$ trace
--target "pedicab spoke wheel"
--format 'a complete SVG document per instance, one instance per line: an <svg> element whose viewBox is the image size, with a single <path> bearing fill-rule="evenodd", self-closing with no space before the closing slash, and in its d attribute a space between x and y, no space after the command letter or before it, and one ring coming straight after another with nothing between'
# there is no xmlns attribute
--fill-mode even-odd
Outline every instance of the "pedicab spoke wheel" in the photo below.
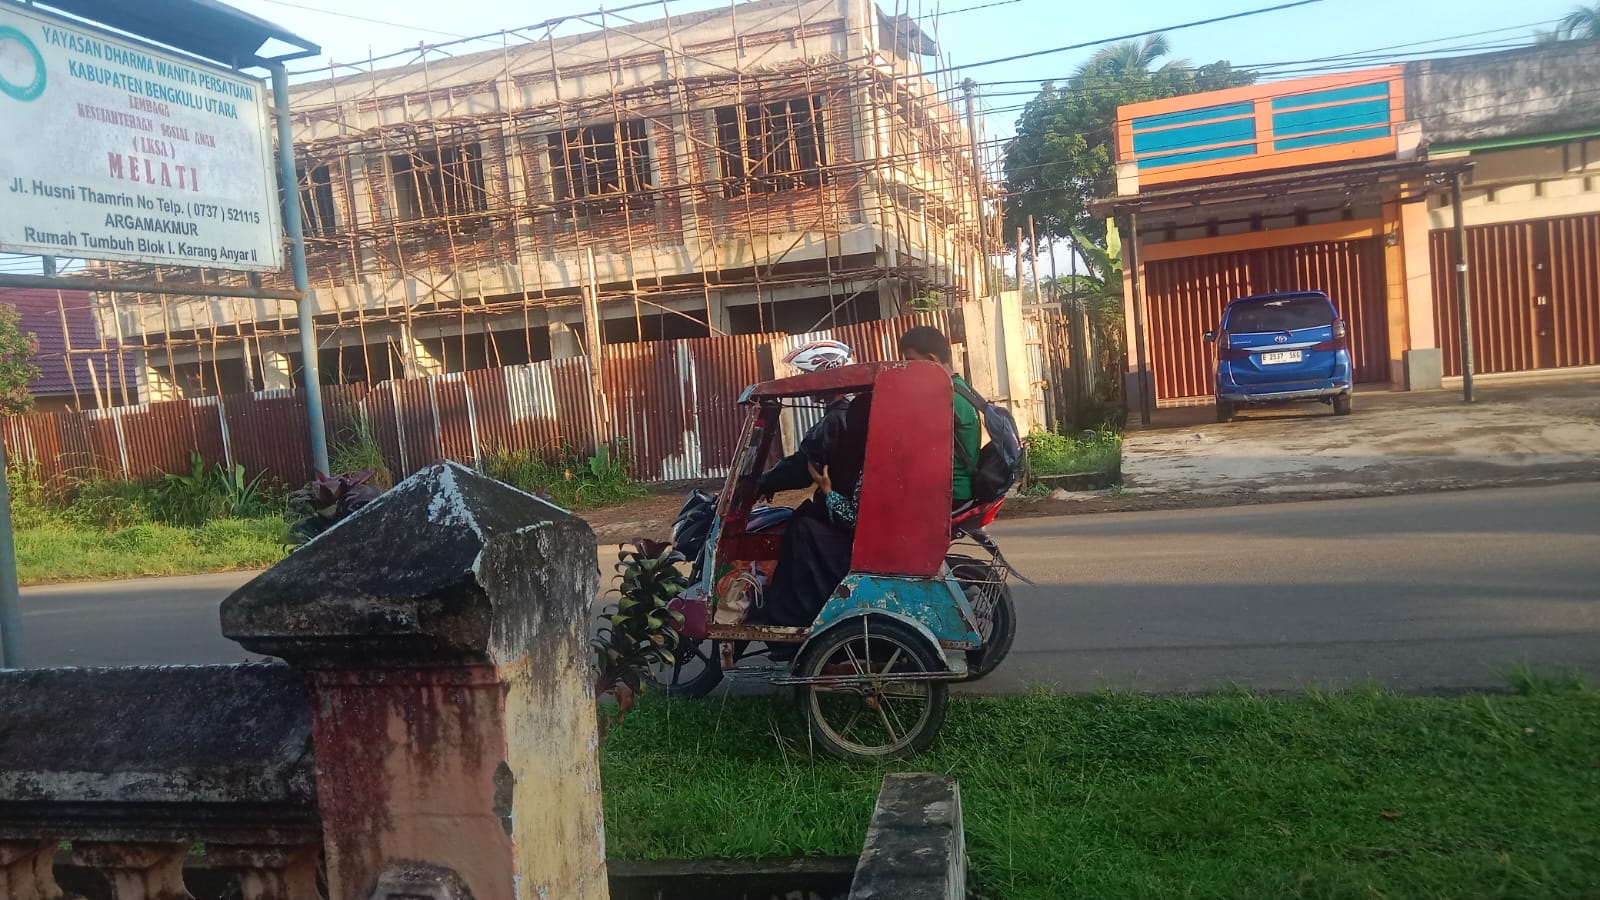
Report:
<svg viewBox="0 0 1600 900"><path fill-rule="evenodd" d="M723 675L717 641L683 639L674 654L675 661L670 664L663 661L650 666L645 673L645 679L653 688L670 696L693 698L705 696L721 682Z"/></svg>
<svg viewBox="0 0 1600 900"><path fill-rule="evenodd" d="M895 621L865 619L859 624L852 623L826 635L802 659L797 674L822 681L800 685L800 700L814 743L832 755L849 760L905 758L930 746L944 720L948 696L947 683L932 677L943 668L936 648L920 633Z"/></svg>

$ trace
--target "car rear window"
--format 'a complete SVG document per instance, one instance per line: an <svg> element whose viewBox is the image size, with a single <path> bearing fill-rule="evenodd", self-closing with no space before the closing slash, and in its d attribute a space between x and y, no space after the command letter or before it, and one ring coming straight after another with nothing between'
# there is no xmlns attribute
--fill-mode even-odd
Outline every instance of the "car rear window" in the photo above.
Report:
<svg viewBox="0 0 1600 900"><path fill-rule="evenodd" d="M1320 296L1296 296L1244 301L1233 304L1228 317L1227 330L1232 333L1252 333L1290 331L1332 325L1334 314L1328 301Z"/></svg>

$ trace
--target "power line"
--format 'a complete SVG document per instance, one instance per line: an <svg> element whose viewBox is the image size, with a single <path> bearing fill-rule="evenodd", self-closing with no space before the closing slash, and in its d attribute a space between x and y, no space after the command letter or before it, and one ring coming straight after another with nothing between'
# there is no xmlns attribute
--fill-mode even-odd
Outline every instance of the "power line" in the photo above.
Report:
<svg viewBox="0 0 1600 900"><path fill-rule="evenodd" d="M348 13L326 8L309 6L290 2L286 0L257 0L261 2L298 10L401 29L433 34L465 40L467 36L452 32L416 25L406 24Z"/></svg>
<svg viewBox="0 0 1600 900"><path fill-rule="evenodd" d="M1319 3L1324 0L1294 0L1290 2L1147 30L1003 57L924 71L917 75L924 76L953 71L962 71L987 66L1124 41L1168 32L1181 30Z"/></svg>
<svg viewBox="0 0 1600 900"><path fill-rule="evenodd" d="M1385 57L1375 56L1347 65L1312 66L1272 71L1241 67L1230 70L1234 72L1263 76L1255 84L1263 85L1282 83L1313 75L1343 73L1369 69L1376 65L1393 64L1416 61L1393 56ZM1531 45L1525 42L1513 43L1465 45L1399 55L1403 56L1421 56L1425 59L1437 58L1431 54L1445 52L1457 52L1465 54L1474 52L1524 48ZM1066 87L1055 81L1050 81L1056 88L1058 97L1086 97L1098 95L1115 95L1123 91L1120 84ZM1038 98L1043 89L1036 90L987 92L983 96L990 98L1028 97ZM1025 109L1027 104L991 108L995 113Z"/></svg>
<svg viewBox="0 0 1600 900"><path fill-rule="evenodd" d="M1330 67L1326 69L1315 68L1304 70L1307 74L1350 74L1350 79L1327 82L1291 91L1286 91L1274 94L1275 99L1311 95L1339 87L1350 87L1372 83L1371 75L1363 71L1351 72L1347 70ZM1063 99L1100 93L1111 93L1118 89L1115 85L1080 87L1053 87L1056 98ZM999 113L1026 110L1032 103L992 108L992 112ZM1131 117L1118 117L1108 121L1107 125L1112 127L1130 123L1139 116ZM1498 96L1500 92L1485 92L1468 96ZM1027 95L1026 91L1007 95ZM1041 92L1031 94L1037 99ZM1513 46L1530 46L1525 43ZM1265 82L1268 86L1274 82Z"/></svg>
<svg viewBox="0 0 1600 900"><path fill-rule="evenodd" d="M1560 18L1498 28L1439 37L1423 40L1371 48L1309 59L1255 64L1239 64L1235 69L1256 71L1344 60L1361 57L1386 51L1427 45L1505 32L1532 29L1560 22ZM993 86L1027 84L1039 84L1046 81L1057 82L1070 81L1073 75L1046 78L999 80L979 82L982 86ZM1174 68L1184 71L1197 71L1201 66L1182 66ZM1455 48L1437 48L1434 52L1447 52ZM1517 46L1527 45L1524 41Z"/></svg>
<svg viewBox="0 0 1600 900"><path fill-rule="evenodd" d="M425 51L442 51L455 45L494 40L554 27L568 21L579 21L592 25L591 19L600 16L614 16L636 26L662 20L651 20L641 24L619 14L646 8L664 7L669 3L685 2L682 0L650 0L609 9L600 9L554 17L538 23L469 36L336 12L292 3L282 0L262 0L271 3L403 29L412 29L450 37L456 40L408 47L359 62L337 63L290 72L290 76L300 76L346 68L364 72L374 63ZM1020 3L1024 0L994 0L985 3L906 18L918 21ZM876 28L876 24L847 30L848 34Z"/></svg>

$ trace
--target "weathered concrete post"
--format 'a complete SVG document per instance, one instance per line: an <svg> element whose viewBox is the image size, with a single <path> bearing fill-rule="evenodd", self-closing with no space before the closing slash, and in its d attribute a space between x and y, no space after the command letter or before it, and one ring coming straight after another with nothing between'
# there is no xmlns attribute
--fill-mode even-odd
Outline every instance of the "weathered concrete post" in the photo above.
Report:
<svg viewBox="0 0 1600 900"><path fill-rule="evenodd" d="M223 632L250 650L281 657L306 674L312 695L312 725L331 900L414 898L497 900L604 900L607 894L596 719L587 643L598 579L595 538L583 520L452 462L415 475L236 592L222 605Z"/></svg>

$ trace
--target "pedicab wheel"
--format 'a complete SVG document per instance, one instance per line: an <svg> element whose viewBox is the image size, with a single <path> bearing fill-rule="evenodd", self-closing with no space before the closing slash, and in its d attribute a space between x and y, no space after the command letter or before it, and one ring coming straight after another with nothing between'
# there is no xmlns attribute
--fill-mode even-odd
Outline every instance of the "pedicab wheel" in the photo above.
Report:
<svg viewBox="0 0 1600 900"><path fill-rule="evenodd" d="M910 758L933 743L947 713L948 685L942 680L915 678L918 673L934 674L944 669L939 649L914 629L895 620L865 617L859 622L847 623L823 635L815 646L807 648L795 671L802 678L843 677L838 684L811 683L798 685L798 698L814 745L833 756L849 761Z"/></svg>
<svg viewBox="0 0 1600 900"><path fill-rule="evenodd" d="M683 639L675 652L675 662L669 665L663 662L647 668L644 679L651 688L670 696L694 699L704 697L719 685L723 677L719 646L716 641Z"/></svg>
<svg viewBox="0 0 1600 900"><path fill-rule="evenodd" d="M977 620L977 631L983 642L979 648L966 651L968 673L963 682L972 682L983 678L994 671L1010 652L1016 635L1016 615L1009 585L989 583L987 570L980 570L973 580L966 580L963 570L957 569L953 574L959 581Z"/></svg>

